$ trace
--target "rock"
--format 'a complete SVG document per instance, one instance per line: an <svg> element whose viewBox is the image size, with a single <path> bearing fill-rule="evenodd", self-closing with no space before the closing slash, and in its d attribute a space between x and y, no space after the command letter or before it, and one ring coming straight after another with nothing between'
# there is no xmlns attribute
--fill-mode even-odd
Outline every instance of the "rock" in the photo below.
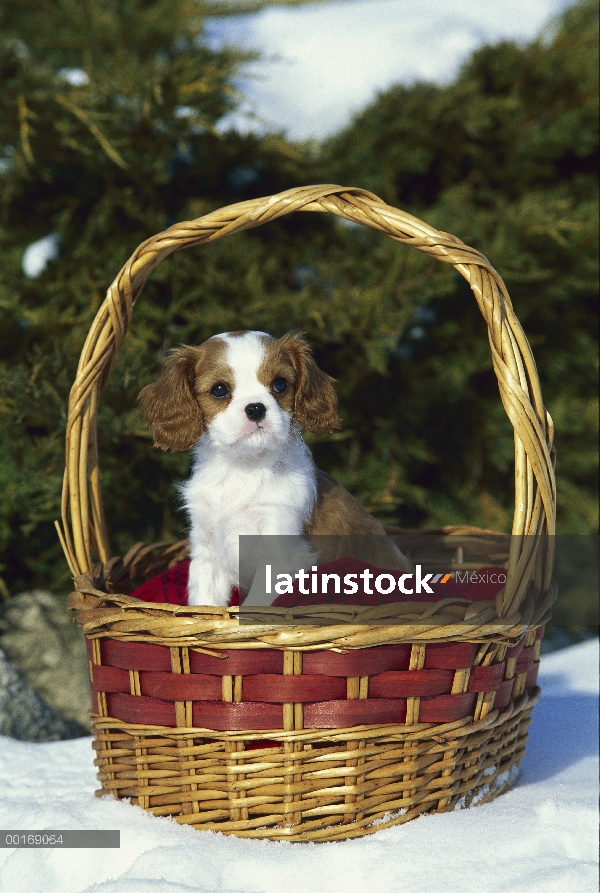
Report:
<svg viewBox="0 0 600 893"><path fill-rule="evenodd" d="M33 590L11 597L0 607L0 647L23 679L47 705L67 720L78 725L80 735L86 734L90 727L89 713L91 701L88 662L83 637L67 611L65 598L44 590Z"/></svg>
<svg viewBox="0 0 600 893"><path fill-rule="evenodd" d="M0 649L0 734L24 741L37 742L44 742L77 738L87 734L85 729L78 724L61 716L40 698L22 678L8 660L4 652Z"/></svg>

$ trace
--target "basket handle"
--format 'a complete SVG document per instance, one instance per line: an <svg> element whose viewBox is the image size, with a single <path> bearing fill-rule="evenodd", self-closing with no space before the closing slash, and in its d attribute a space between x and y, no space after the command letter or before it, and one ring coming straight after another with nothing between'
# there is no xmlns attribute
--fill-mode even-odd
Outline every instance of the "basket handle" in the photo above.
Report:
<svg viewBox="0 0 600 893"><path fill-rule="evenodd" d="M506 586L498 607L502 617L519 608L531 583L535 595L548 589L552 573L556 499L552 421L543 404L536 367L529 343L514 312L503 281L485 257L450 234L439 231L412 216L387 204L366 190L329 185L315 185L291 189L284 192L227 206L190 222L179 223L141 243L115 278L96 316L83 347L69 401L66 440L66 463L62 499L62 525L55 523L73 576L92 571L94 553L106 564L110 553L100 489L97 444L97 409L99 396L106 384L121 343L130 325L133 307L150 273L162 260L174 252L261 225L296 211L328 212L379 231L452 266L469 282L487 326L492 358L503 405L515 431L515 509Z"/></svg>

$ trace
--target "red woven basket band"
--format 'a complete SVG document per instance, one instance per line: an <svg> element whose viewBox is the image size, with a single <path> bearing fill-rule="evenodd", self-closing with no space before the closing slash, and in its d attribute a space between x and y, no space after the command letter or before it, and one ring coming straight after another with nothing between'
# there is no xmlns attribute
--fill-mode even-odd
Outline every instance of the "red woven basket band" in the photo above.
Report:
<svg viewBox="0 0 600 893"><path fill-rule="evenodd" d="M370 700L330 700L308 704L304 708L304 729L342 728L365 724L402 723L406 721L406 699L381 698ZM222 731L265 730L283 730L283 706L253 702L243 703L209 702L193 702L192 717L194 726ZM127 722L175 727L175 704L151 698L138 697L122 693L107 694L107 703L110 716ZM439 723L455 721L472 713L477 696L474 692L457 695L444 695L421 701L420 721Z"/></svg>
<svg viewBox="0 0 600 893"><path fill-rule="evenodd" d="M275 703L301 703L322 701L328 699L345 699L347 691L347 685L346 680L340 677L334 677L302 674L295 676L280 676L256 675L243 677L242 686L242 700L247 701L261 701Z"/></svg>
<svg viewBox="0 0 600 893"><path fill-rule="evenodd" d="M526 675L526 680L525 687L528 691L536 687L537 683L537 679L540 665L539 661L532 664Z"/></svg>
<svg viewBox="0 0 600 893"><path fill-rule="evenodd" d="M471 671L469 681L469 691L483 692L497 690L504 678L506 663L503 662L498 664L482 667L474 667Z"/></svg>
<svg viewBox="0 0 600 893"><path fill-rule="evenodd" d="M345 654L327 651L305 653L302 666L307 674L350 676L371 675L389 670L407 669L409 665L411 645L395 645L352 651ZM283 672L283 652L274 650L237 650L223 651L224 659L196 652L190 650L190 667L193 672L214 675L240 675ZM156 670L171 671L171 658L168 646L122 641L107 638L101 641L102 664L131 670ZM471 667L477 651L477 645L472 643L443 643L427 645L425 669L466 669ZM506 659L518 658L524 647L522 641L507 650ZM92 659L90 640L86 640L89 660ZM543 628L539 628L536 638L542 638Z"/></svg>
<svg viewBox="0 0 600 893"><path fill-rule="evenodd" d="M189 652L190 667L191 672L207 673L217 675L246 675L263 673L268 674L283 674L283 652L276 650L232 650L224 653L227 657L217 658L204 654L192 651Z"/></svg>
<svg viewBox="0 0 600 893"><path fill-rule="evenodd" d="M203 700L220 701L222 697L222 684L221 677L202 674L182 674L142 672L139 674L141 695L169 701ZM121 689L126 692L129 689Z"/></svg>
<svg viewBox="0 0 600 893"><path fill-rule="evenodd" d="M304 667L307 673L344 676L363 675L397 669L406 669L409 665L411 646L403 644L355 650L344 654L331 651L308 652L304 654ZM283 669L283 652L275 649L248 650L222 650L228 662L225 666L223 659L190 650L191 669L195 672L205 672L217 675L243 675L247 673L281 673ZM126 642L104 637L101 641L102 663L127 669L171 670L170 652L167 646L144 643ZM478 647L472 643L439 643L427 645L426 667L432 669L459 669L471 667ZM524 639L507 650L506 658L517 657L524 647ZM92 660L92 641L86 638L87 657ZM544 634L544 626L536 629L536 638L541 639Z"/></svg>
<svg viewBox="0 0 600 893"><path fill-rule="evenodd" d="M401 699L375 698L366 700L336 700L307 704L304 708L304 728L344 728L364 724L402 723L406 721L406 701ZM275 730L283 729L283 706L254 702L244 703L192 702L192 720L195 727L212 729L220 731ZM133 696L123 693L107 694L108 715L126 722L176 727L175 703L145 697ZM419 721L440 723L455 721L471 714L477 697L476 693L469 692L461 695L442 695L435 698L421 700ZM494 708L504 709L510 701L514 680L510 679L500 684L495 697ZM526 689L530 690L535 687L538 669L537 663L527 677Z"/></svg>
<svg viewBox="0 0 600 893"><path fill-rule="evenodd" d="M303 703L346 697L347 681L339 677L308 675L285 676L273 674L242 676L242 700L270 703ZM222 692L221 677L195 673L177 674L161 672L139 671L140 695L172 701L194 701L221 700ZM411 671L389 671L369 677L369 698L396 697L430 697L451 692L454 676L453 671L435 670L415 670ZM112 667L92 666L93 691L130 693L131 687L129 671ZM489 692L498 690L504 678L506 662L486 667L474 667L469 679L468 690L472 692ZM532 648L528 648L517 663L515 675L529 674L534 665Z"/></svg>
<svg viewBox="0 0 600 893"><path fill-rule="evenodd" d="M507 659L513 659L518 657L522 651L524 647L524 638L522 638L517 644L507 649L506 656Z"/></svg>
<svg viewBox="0 0 600 893"><path fill-rule="evenodd" d="M303 669L307 674L349 677L354 676L371 675L389 670L401 670L409 668L411 645L392 645L352 651L342 654L330 651L307 652L303 658ZM279 650L249 650L223 650L224 659L190 650L189 655L191 672L214 675L245 675L265 673L283 673L283 652ZM167 646L133 642L126 642L107 638L101 640L102 664L130 670L156 670L171 671L171 655ZM466 669L471 667L479 647L474 643L443 643L427 645L425 669ZM88 655L91 661L91 643L87 639Z"/></svg>
<svg viewBox="0 0 600 893"><path fill-rule="evenodd" d="M369 685L369 697L430 697L441 694L450 693L454 677L454 672L447 670L408 670L406 671L390 671L370 678Z"/></svg>
<svg viewBox="0 0 600 893"><path fill-rule="evenodd" d="M303 704L303 728L341 728L359 724L402 723L406 721L406 698L420 698L419 722L449 722L469 716L479 692L495 693L494 708L502 709L509 704L516 677L526 675L525 688L535 687L539 663L534 660L534 646L521 649L519 654L494 665L470 667L467 692L451 694L456 671L442 669L388 670L368 676L368 697L347 698L347 677L306 672L296 675L276 673L230 674L241 677L240 703L223 702L223 665L240 670L250 665L273 668L282 666L282 654L276 651L231 651L227 660L199 654L198 665L205 667L208 659L217 673L196 673L190 660L191 673L174 673L163 670L136 670L107 665L92 665L94 708L99 693L105 693L109 716L128 722L175 727L176 723L175 702L189 702L192 707L193 726L235 731L283 728L282 704ZM165 667L171 651L168 647L105 640L101 651L110 660ZM377 655L378 649L370 649L373 665L405 660L404 652L396 646L383 647L383 655ZM439 662L453 645L437 645L432 655L432 662ZM317 667L324 652L304 655L305 662ZM351 656L364 658L366 654L354 652ZM510 679L504 679L510 662ZM137 674L134 687L131 672ZM355 660L352 671L361 664ZM340 674L339 662L334 671ZM349 656L335 654L336 659Z"/></svg>

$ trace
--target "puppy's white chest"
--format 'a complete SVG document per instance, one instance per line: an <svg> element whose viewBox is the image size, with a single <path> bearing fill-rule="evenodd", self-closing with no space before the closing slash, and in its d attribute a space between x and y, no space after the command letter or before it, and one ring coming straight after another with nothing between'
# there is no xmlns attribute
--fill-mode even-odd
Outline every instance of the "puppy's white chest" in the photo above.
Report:
<svg viewBox="0 0 600 893"><path fill-rule="evenodd" d="M310 466L292 470L279 465L269 468L239 470L231 468L205 468L196 470L193 477L184 487L185 502L192 522L192 537L199 527L206 534L226 535L230 533L236 536L258 534L300 534L313 506L316 492L315 474L311 461Z"/></svg>
<svg viewBox="0 0 600 893"><path fill-rule="evenodd" d="M278 456L269 456L267 461L247 462L234 461L212 450L209 445L199 443L192 478L183 486L183 495L191 523L192 546L202 540L210 540L220 552L234 552L237 561L238 536L243 535L299 535L310 516L316 499L316 473L310 452L301 440L291 440Z"/></svg>

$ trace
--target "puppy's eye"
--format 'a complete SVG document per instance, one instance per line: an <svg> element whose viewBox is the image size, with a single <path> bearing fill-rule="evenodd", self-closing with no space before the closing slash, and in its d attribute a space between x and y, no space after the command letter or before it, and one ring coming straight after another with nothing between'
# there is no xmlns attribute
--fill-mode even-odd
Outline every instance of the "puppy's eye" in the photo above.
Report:
<svg viewBox="0 0 600 893"><path fill-rule="evenodd" d="M223 383L218 383L214 385L210 392L212 396L218 399L221 399L225 397L229 394L229 388Z"/></svg>
<svg viewBox="0 0 600 893"><path fill-rule="evenodd" d="M271 386L273 391L277 394L283 394L287 390L288 384L285 378L278 377L273 381Z"/></svg>

